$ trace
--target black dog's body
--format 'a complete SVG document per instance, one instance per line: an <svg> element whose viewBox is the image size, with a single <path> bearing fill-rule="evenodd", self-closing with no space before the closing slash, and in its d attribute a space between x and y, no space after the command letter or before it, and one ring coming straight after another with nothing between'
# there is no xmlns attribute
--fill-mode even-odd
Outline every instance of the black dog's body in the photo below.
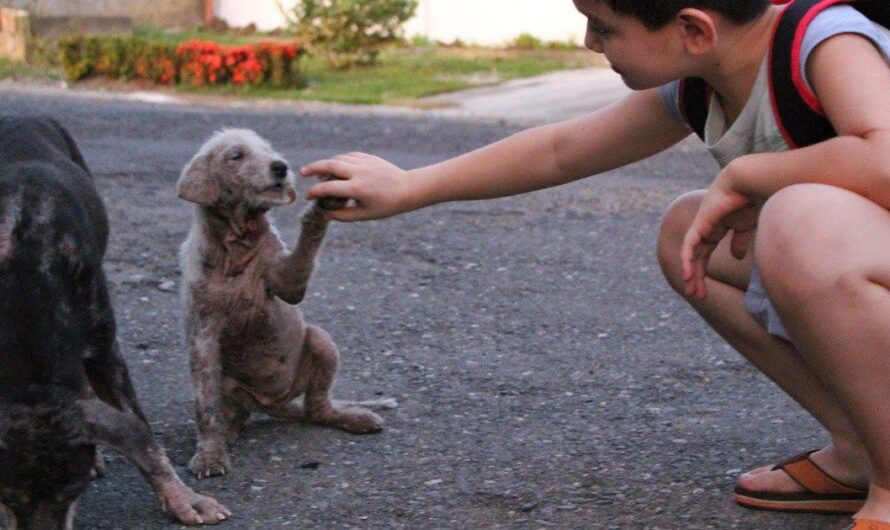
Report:
<svg viewBox="0 0 890 530"><path fill-rule="evenodd" d="M102 267L109 234L106 212L77 146L65 130L51 119L0 118L0 499L22 528L70 528L74 502L92 478L97 442L119 450L138 466L165 506L184 523L217 522L226 510L212 499L196 495L178 479L160 447L156 445L136 399L126 366L117 349L115 322Z"/></svg>

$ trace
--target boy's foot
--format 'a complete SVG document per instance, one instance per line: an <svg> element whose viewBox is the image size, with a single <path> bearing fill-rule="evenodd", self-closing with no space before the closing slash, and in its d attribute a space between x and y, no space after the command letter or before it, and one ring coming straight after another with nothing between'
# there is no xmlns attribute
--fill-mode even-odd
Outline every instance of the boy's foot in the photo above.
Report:
<svg viewBox="0 0 890 530"><path fill-rule="evenodd" d="M863 505L867 496L867 480L863 477L852 476L848 470L840 469L837 463L832 460L830 451L821 450L808 452L792 458L776 466L759 468L740 476L735 493L736 501L741 505L750 508L781 511L828 513L856 513Z"/></svg>
<svg viewBox="0 0 890 530"><path fill-rule="evenodd" d="M890 490L872 483L869 494L869 499L865 507L853 516L854 524L851 528L858 530L890 530Z"/></svg>

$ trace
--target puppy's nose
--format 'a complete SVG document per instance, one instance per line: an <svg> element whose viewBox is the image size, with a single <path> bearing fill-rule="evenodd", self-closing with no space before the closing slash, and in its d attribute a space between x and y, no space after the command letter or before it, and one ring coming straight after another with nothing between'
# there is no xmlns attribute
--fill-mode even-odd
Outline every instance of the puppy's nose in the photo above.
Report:
<svg viewBox="0 0 890 530"><path fill-rule="evenodd" d="M279 180L283 180L287 177L288 169L288 165L281 161L276 160L271 163L270 167L273 178Z"/></svg>

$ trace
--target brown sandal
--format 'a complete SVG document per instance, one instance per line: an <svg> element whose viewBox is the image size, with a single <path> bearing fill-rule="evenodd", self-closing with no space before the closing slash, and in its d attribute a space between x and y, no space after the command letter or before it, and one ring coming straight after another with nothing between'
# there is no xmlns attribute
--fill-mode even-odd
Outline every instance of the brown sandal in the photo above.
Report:
<svg viewBox="0 0 890 530"><path fill-rule="evenodd" d="M757 491L736 487L735 492L735 499L737 503L748 508L777 511L794 512L835 513L851 514L856 512L864 505L868 491L844 484L832 478L809 458L814 451L810 451L794 457L775 466L773 470L783 470L807 491L790 493ZM869 528L866 526L854 526L859 530ZM890 524L885 528L879 526L880 530L890 530Z"/></svg>

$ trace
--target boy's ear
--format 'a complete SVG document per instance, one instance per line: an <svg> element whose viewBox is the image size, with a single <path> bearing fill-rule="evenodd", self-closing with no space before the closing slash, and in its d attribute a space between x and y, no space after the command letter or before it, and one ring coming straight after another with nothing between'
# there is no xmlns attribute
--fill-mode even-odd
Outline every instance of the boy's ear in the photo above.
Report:
<svg viewBox="0 0 890 530"><path fill-rule="evenodd" d="M699 56L711 50L716 44L718 38L716 24L713 18L706 12L700 9L686 8L678 12L677 19L681 27L683 40L686 51L692 55Z"/></svg>
<svg viewBox="0 0 890 530"><path fill-rule="evenodd" d="M218 201L220 193L219 183L212 178L210 164L210 153L199 153L186 165L181 174L178 184L178 196L185 200L205 206L212 206Z"/></svg>

